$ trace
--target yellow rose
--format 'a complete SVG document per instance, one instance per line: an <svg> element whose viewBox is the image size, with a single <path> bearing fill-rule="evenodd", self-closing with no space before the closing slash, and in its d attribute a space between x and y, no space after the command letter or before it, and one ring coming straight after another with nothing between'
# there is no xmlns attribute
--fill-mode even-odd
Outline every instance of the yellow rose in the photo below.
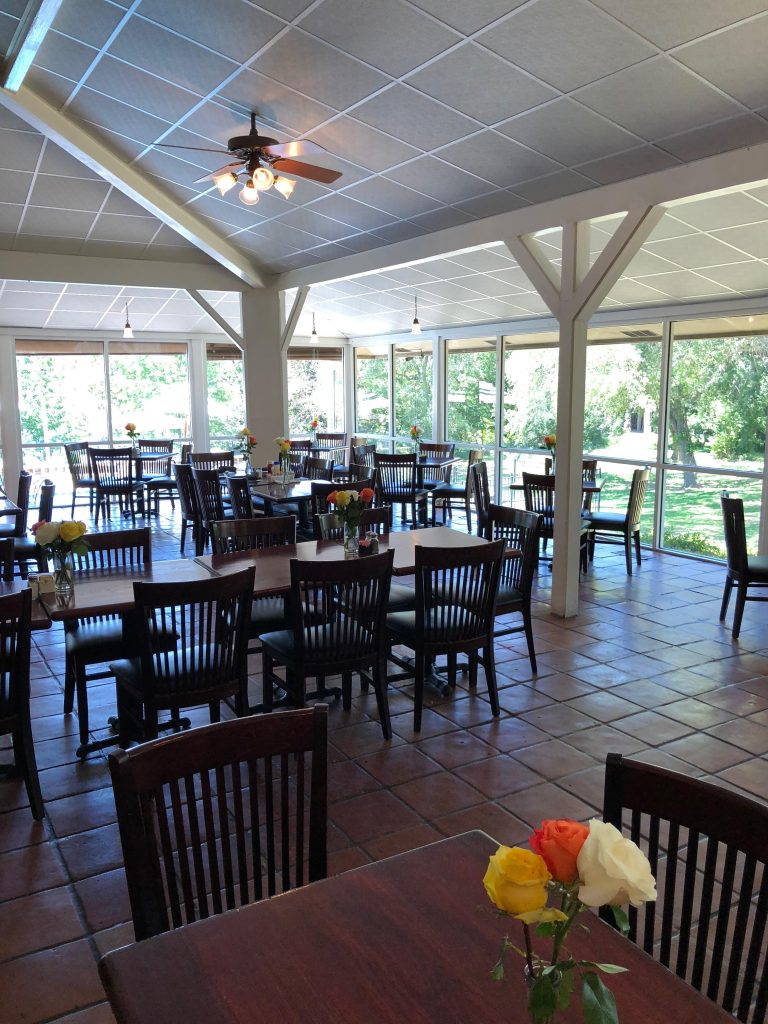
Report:
<svg viewBox="0 0 768 1024"><path fill-rule="evenodd" d="M545 906L547 899L546 885L551 876L542 857L523 848L500 846L494 855L490 857L488 868L483 879L483 883L490 899L500 910L512 915L516 915L540 910Z"/></svg>
<svg viewBox="0 0 768 1024"><path fill-rule="evenodd" d="M69 521L62 522L59 529L59 533L62 540L68 543L74 541L86 533L86 525L80 521Z"/></svg>
<svg viewBox="0 0 768 1024"><path fill-rule="evenodd" d="M351 494L347 491L341 490L336 493L335 505L340 508L343 508L349 505L351 498Z"/></svg>

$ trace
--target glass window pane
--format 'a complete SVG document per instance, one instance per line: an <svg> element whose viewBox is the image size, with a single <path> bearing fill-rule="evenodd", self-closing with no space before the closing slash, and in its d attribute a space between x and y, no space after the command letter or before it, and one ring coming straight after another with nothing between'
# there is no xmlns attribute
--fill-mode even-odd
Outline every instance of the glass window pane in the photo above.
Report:
<svg viewBox="0 0 768 1024"><path fill-rule="evenodd" d="M389 376L389 346L355 348L356 424L356 432L363 435L389 435L390 428Z"/></svg>
<svg viewBox="0 0 768 1024"><path fill-rule="evenodd" d="M748 552L754 555L757 551L762 484L760 479L755 480L696 472L696 488L686 485L686 472L666 470L665 475L664 515L662 530L662 543L665 548L725 559L724 531L720 500L723 489L727 490L731 497L743 498Z"/></svg>
<svg viewBox="0 0 768 1024"><path fill-rule="evenodd" d="M125 422L135 422L140 437L173 438L189 437L189 388L186 350L179 352L177 346L153 354L131 353L128 345L119 347L116 354L110 353L109 363L113 437L115 441L125 441Z"/></svg>
<svg viewBox="0 0 768 1024"><path fill-rule="evenodd" d="M452 340L447 342L446 363L446 438L451 441L490 445L495 444L496 375L496 347L494 341L480 340Z"/></svg>
<svg viewBox="0 0 768 1024"><path fill-rule="evenodd" d="M558 364L558 351L556 347L533 348L514 343L511 339L504 339L504 418L503 444L518 447L543 447L543 438L545 434L556 431Z"/></svg>
<svg viewBox="0 0 768 1024"><path fill-rule="evenodd" d="M432 436L433 362L431 342L398 344L394 349L394 366L395 436L406 437L413 424L420 426L424 439Z"/></svg>
<svg viewBox="0 0 768 1024"><path fill-rule="evenodd" d="M712 321L712 334L705 336L706 321L693 324L681 323L674 325L671 357L665 461L686 466L708 466L763 471L766 419L768 413L768 334L755 332L755 318L741 317ZM685 486L689 488L698 486L698 474L690 469L683 477Z"/></svg>
<svg viewBox="0 0 768 1024"><path fill-rule="evenodd" d="M16 362L22 443L67 442L82 440L104 440L107 436L107 424L103 354L100 345L87 344L82 352L80 343L65 343L58 352L52 343L45 343L42 350L34 351L29 343L18 342Z"/></svg>
<svg viewBox="0 0 768 1024"><path fill-rule="evenodd" d="M340 431L344 429L343 348L306 348L289 349L287 371L290 436L306 435L310 432L312 419L318 418L321 430Z"/></svg>
<svg viewBox="0 0 768 1024"><path fill-rule="evenodd" d="M218 343L206 345L207 404L210 436L212 441L229 440L246 425L244 390L244 378L242 352L234 345L226 345Z"/></svg>

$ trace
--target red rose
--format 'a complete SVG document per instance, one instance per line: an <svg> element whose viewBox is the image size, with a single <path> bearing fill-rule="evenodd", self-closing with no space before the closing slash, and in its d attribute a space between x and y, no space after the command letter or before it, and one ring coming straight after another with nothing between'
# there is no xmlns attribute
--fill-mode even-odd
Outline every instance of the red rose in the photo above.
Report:
<svg viewBox="0 0 768 1024"><path fill-rule="evenodd" d="M589 833L588 826L569 819L543 820L541 827L535 830L529 840L531 848L543 858L549 871L556 880L565 883L572 883L578 876L577 857Z"/></svg>

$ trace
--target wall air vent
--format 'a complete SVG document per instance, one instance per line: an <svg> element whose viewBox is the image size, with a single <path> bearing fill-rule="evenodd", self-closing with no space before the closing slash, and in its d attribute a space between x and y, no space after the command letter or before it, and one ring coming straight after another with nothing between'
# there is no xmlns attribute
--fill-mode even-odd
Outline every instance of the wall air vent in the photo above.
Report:
<svg viewBox="0 0 768 1024"><path fill-rule="evenodd" d="M632 338L656 338L660 335L653 331L645 329L639 330L622 330L622 333L626 336Z"/></svg>

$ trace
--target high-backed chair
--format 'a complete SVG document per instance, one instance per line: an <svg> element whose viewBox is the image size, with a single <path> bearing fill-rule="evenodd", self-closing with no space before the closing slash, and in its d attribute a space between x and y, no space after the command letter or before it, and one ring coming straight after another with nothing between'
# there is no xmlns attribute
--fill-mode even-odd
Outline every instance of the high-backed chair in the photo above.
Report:
<svg viewBox="0 0 768 1024"><path fill-rule="evenodd" d="M596 484L597 480L597 469L598 459L582 458L582 482L585 484ZM585 511L590 512L592 508L592 501L595 496L591 493L583 493L582 507ZM598 510L600 506L599 500L600 496L598 492L596 506Z"/></svg>
<svg viewBox="0 0 768 1024"><path fill-rule="evenodd" d="M424 683L427 663L439 655L448 655L449 682L455 686L457 655L463 653L469 655L469 680L471 688L476 686L478 662L483 663L492 713L496 717L500 713L496 680L493 634L495 607L499 584L499 577L505 542L500 539L481 546L458 548L416 547L416 606L414 611L391 612L386 617L390 643L404 645L415 652L414 731L419 732L421 727Z"/></svg>
<svg viewBox="0 0 768 1024"><path fill-rule="evenodd" d="M191 529L196 554L202 554L202 550L198 551L202 530L202 519L191 465L184 463L175 463L172 467L176 482L181 512L181 526L180 555L184 555L187 530Z"/></svg>
<svg viewBox="0 0 768 1024"><path fill-rule="evenodd" d="M427 516L427 504L428 490L417 488L417 457L412 454L396 454L374 453L377 487L377 502L393 505L398 504L401 509L401 519L405 518L405 508L409 506L411 514L411 525L414 529L420 523L426 526Z"/></svg>
<svg viewBox="0 0 768 1024"><path fill-rule="evenodd" d="M31 591L28 589L0 597L0 735L11 735L16 769L23 777L33 816L37 821L43 818L44 810L36 763L30 716Z"/></svg>
<svg viewBox="0 0 768 1024"><path fill-rule="evenodd" d="M28 471L22 470L19 475L18 487L15 502L19 509L14 515L0 517L0 539L9 537L22 539L26 536L28 519L32 474Z"/></svg>
<svg viewBox="0 0 768 1024"><path fill-rule="evenodd" d="M327 706L318 705L311 709L218 723L110 755L110 767L135 936L140 941L179 926L327 877ZM185 815L176 813L181 804L187 805ZM310 811L305 814L305 791Z"/></svg>
<svg viewBox="0 0 768 1024"><path fill-rule="evenodd" d="M140 504L140 512L143 512L144 493L144 483L136 479L134 470L135 462L135 453L131 447L111 448L97 448L89 445L89 456L94 478L96 482L96 524L98 525L100 515L111 516L111 499L117 498L121 512L127 509L134 523L136 516L136 504Z"/></svg>
<svg viewBox="0 0 768 1024"><path fill-rule="evenodd" d="M484 460L480 459L471 465L468 470L470 487L474 501L477 518L477 536L483 536L486 528L488 512L491 502L490 490L488 481L487 466Z"/></svg>
<svg viewBox="0 0 768 1024"><path fill-rule="evenodd" d="M452 499L463 500L466 514L468 532L472 533L471 505L473 494L470 473L471 467L483 459L483 449L469 449L467 473L463 483L451 483L450 479L446 482L437 484L431 492L432 510L431 518L432 526L436 525L436 511L439 502L442 509L442 520L444 525L446 520L446 510L449 517L452 517Z"/></svg>
<svg viewBox="0 0 768 1024"><path fill-rule="evenodd" d="M306 679L316 677L323 691L325 677L341 674L342 680L342 699L344 710L351 710L351 673L370 670L384 739L392 737L387 692L387 638L384 624L394 553L390 550L382 554L345 561L291 561L291 620L294 628L262 635L265 710L272 710L272 685L285 687L294 705L302 707L306 700ZM275 665L285 666L285 679L275 676Z"/></svg>
<svg viewBox="0 0 768 1024"><path fill-rule="evenodd" d="M212 470L235 470L235 459L234 452L230 451L217 451L213 452L189 452L189 462L192 467L197 469Z"/></svg>
<svg viewBox="0 0 768 1024"><path fill-rule="evenodd" d="M135 623L135 648L139 655L112 663L108 666L116 678L121 747L130 739L148 740L157 737L160 710L169 710L178 717L179 710L208 704L211 721L220 721L221 701L233 697L236 716L241 717L248 713L247 674L247 644L255 570L251 567L230 575L184 583L134 583Z"/></svg>
<svg viewBox="0 0 768 1024"><path fill-rule="evenodd" d="M746 601L768 601L768 595L749 593L751 588L768 588L768 556L748 555L743 504L742 499L723 496L720 501L723 516L727 559L726 576L719 620L724 622L734 585L737 591L732 631L733 640L739 636Z"/></svg>
<svg viewBox="0 0 768 1024"><path fill-rule="evenodd" d="M636 469L633 473L626 513L607 512L599 510L589 513L590 531L589 552L590 562L594 557L595 541L603 543L622 543L624 547L627 574L632 576L632 543L634 539L637 566L641 566L640 521L650 472L647 468L642 470ZM621 541L614 540L610 535L621 534Z"/></svg>
<svg viewBox="0 0 768 1024"><path fill-rule="evenodd" d="M72 483L72 498L71 515L73 519L77 494L78 489L87 489L89 494L89 511L93 514L94 503L96 492L96 484L88 454L89 446L88 442L65 443L64 448Z"/></svg>
<svg viewBox="0 0 768 1024"><path fill-rule="evenodd" d="M445 443L431 441L419 443L419 457L438 460L449 459L453 458L455 450L455 444L451 442ZM442 468L432 468L425 472L422 481L424 488L431 490L441 485L450 483L452 474L452 464Z"/></svg>
<svg viewBox="0 0 768 1024"><path fill-rule="evenodd" d="M0 539L0 580L7 582L12 582L14 573L14 538Z"/></svg>
<svg viewBox="0 0 768 1024"><path fill-rule="evenodd" d="M310 511L313 516L327 513L329 508L327 499L328 495L346 485L340 485L332 482L324 481L312 481L311 486L311 500Z"/></svg>
<svg viewBox="0 0 768 1024"><path fill-rule="evenodd" d="M363 466L372 471L375 467L376 443L364 444L352 447L352 455L351 464Z"/></svg>
<svg viewBox="0 0 768 1024"><path fill-rule="evenodd" d="M247 477L243 476L229 475L226 478L226 484L229 495L233 517L237 520L254 518L255 513Z"/></svg>
<svg viewBox="0 0 768 1024"><path fill-rule="evenodd" d="M347 434L344 432L317 432L316 437L317 447L321 447L331 448L336 447L341 448L346 447L347 441Z"/></svg>
<svg viewBox="0 0 768 1024"><path fill-rule="evenodd" d="M76 693L80 745L76 754L82 758L100 746L89 742L88 682L112 676L111 671L88 672L89 667L129 656L133 651L132 643L125 640L123 620L119 614L69 620L64 625L65 652L64 714L72 714ZM135 529L88 534L88 551L74 555L76 578L87 578L90 571L108 568L136 570L152 564L151 531L149 527Z"/></svg>
<svg viewBox="0 0 768 1024"><path fill-rule="evenodd" d="M154 507L155 514L159 514L159 501L162 493L170 499L172 508L175 508L176 480L172 472L172 459L174 448L173 440L140 439L138 443L139 447L141 478L144 482L147 496L148 512Z"/></svg>
<svg viewBox="0 0 768 1024"><path fill-rule="evenodd" d="M522 477L525 506L526 510L540 516L541 520L540 538L542 545L542 557L551 563L551 558L545 555L548 543L554 536L555 495L556 477L550 474L534 474L523 472ZM591 542L591 520L582 517L580 529L580 570L586 573L588 566L589 546Z"/></svg>
<svg viewBox="0 0 768 1024"><path fill-rule="evenodd" d="M698 779L647 763L608 753L606 762L603 819L623 831L646 852L659 890L658 899L629 910L629 939L739 1020L751 1024L763 1024L768 1006L768 962L766 956L768 912L768 807L719 784ZM609 907L600 912L609 921Z"/></svg>
<svg viewBox="0 0 768 1024"><path fill-rule="evenodd" d="M28 535L22 538L13 538L13 556L18 567L21 578L27 579L30 565L37 571L46 572L47 562L44 550L36 543L34 536ZM51 522L53 518L53 510L55 491L55 484L47 478L41 486L38 514L38 522Z"/></svg>
<svg viewBox="0 0 768 1024"><path fill-rule="evenodd" d="M332 459L327 459L311 456L306 456L303 461L302 471L302 475L310 480L329 481L333 480L334 463Z"/></svg>
<svg viewBox="0 0 768 1024"><path fill-rule="evenodd" d="M541 524L541 517L533 513L492 503L489 507L488 519L486 525L486 539L491 540L505 539L507 555L501 563L500 581L496 609L497 617L519 612L522 617L522 625L498 627L494 632L495 638L523 631L526 638L531 670L535 674L537 670L531 615L531 600L532 586L538 562L538 553Z"/></svg>
<svg viewBox="0 0 768 1024"><path fill-rule="evenodd" d="M201 529L199 533L196 554L201 555L207 545L210 534L211 523L232 517L232 511L226 512L222 497L221 482L218 469L200 469L193 466L192 475L194 480L201 520Z"/></svg>
<svg viewBox="0 0 768 1024"><path fill-rule="evenodd" d="M181 445L180 459L179 460L181 464L188 464L190 459L190 455L193 449L192 443L186 442Z"/></svg>

